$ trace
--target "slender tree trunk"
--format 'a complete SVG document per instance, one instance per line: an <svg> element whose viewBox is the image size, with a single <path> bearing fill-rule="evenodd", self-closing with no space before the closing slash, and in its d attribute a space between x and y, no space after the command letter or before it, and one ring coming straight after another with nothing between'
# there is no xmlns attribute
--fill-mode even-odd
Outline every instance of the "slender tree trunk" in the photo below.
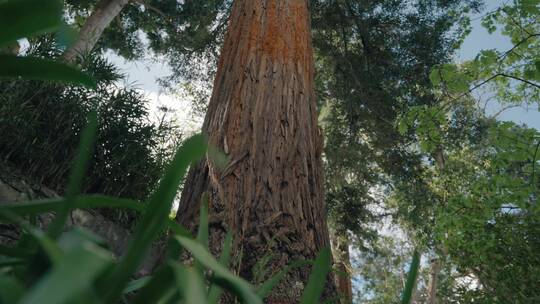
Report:
<svg viewBox="0 0 540 304"><path fill-rule="evenodd" d="M351 270L349 247L349 239L346 233L336 233L338 232L332 234L332 243L335 268L336 268L336 285L338 293L341 299L342 304L352 304L352 293Z"/></svg>
<svg viewBox="0 0 540 304"><path fill-rule="evenodd" d="M437 304L437 299L438 277L441 269L440 260L440 256L436 256L431 260L430 267L429 281L428 286L426 304ZM434 157L436 166L439 171L443 170L445 166L445 161L444 150L440 146L436 151Z"/></svg>
<svg viewBox="0 0 540 304"><path fill-rule="evenodd" d="M317 126L317 115L314 88L314 67L308 6L309 0L235 0L232 10L227 33L222 50L212 96L202 129L208 134L210 144L223 150L231 160L228 166L220 169L208 158L190 170L183 191L177 216L180 222L193 230L197 220L201 195L205 192L209 193L210 216L210 246L213 253L218 255L226 231L231 231L235 238L234 246L237 259L236 269L244 278L253 281L259 274L253 271L254 265L265 256L271 257L265 268L271 272L280 270L295 259L313 259L322 247L330 246L325 216L321 154L323 143L321 134ZM297 303L306 282L309 269L301 269L291 273L284 283L277 287L268 301L270 303ZM326 287L328 296L334 292L333 282L330 278Z"/></svg>
<svg viewBox="0 0 540 304"><path fill-rule="evenodd" d="M69 63L73 63L78 56L83 55L89 52L93 49L103 33L103 32L118 15L127 4L128 4L129 0L102 0L97 4L95 9L85 22L79 33L79 36L72 46L67 49L62 56L64 60Z"/></svg>
<svg viewBox="0 0 540 304"><path fill-rule="evenodd" d="M436 304L437 302L437 295L438 277L440 270L440 262L438 257L434 257L431 261L430 266L429 280L427 292L426 304Z"/></svg>

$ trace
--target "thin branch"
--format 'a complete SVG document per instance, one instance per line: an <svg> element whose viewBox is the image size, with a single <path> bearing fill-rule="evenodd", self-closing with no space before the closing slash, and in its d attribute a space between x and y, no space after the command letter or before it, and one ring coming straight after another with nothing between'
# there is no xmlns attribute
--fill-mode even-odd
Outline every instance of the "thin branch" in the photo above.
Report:
<svg viewBox="0 0 540 304"><path fill-rule="evenodd" d="M539 37L540 35L540 33L536 33L534 34L530 34L517 43L510 49L503 54L499 59L500 60L504 59L505 58L517 48L524 43L530 39L535 37Z"/></svg>
<svg viewBox="0 0 540 304"><path fill-rule="evenodd" d="M520 81L535 87L538 89L540 89L540 84L534 83L528 80L520 78L516 76L511 75L502 73L501 73L497 75L500 76L510 78L515 80Z"/></svg>
<svg viewBox="0 0 540 304"><path fill-rule="evenodd" d="M489 117L491 119L495 119L505 111L512 108L520 107L522 105L510 105L506 106L501 109Z"/></svg>

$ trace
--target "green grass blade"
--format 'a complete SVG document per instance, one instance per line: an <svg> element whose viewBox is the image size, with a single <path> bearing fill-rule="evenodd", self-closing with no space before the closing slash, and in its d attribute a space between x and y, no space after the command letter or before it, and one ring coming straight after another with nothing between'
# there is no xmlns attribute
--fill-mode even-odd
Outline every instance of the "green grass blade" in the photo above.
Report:
<svg viewBox="0 0 540 304"><path fill-rule="evenodd" d="M95 208L130 209L139 212L143 212L145 209L145 204L129 199L125 199L99 195L85 195L83 196L78 196L75 200L73 208L78 209L97 209ZM44 213L50 212L56 210L64 203L64 199L60 198L55 198L53 199L36 200L30 201L4 204L0 206L0 210L6 210L19 216L33 216ZM191 237L189 231L173 220L167 219L166 223L168 228L172 230L176 234L188 237Z"/></svg>
<svg viewBox="0 0 540 304"><path fill-rule="evenodd" d="M69 66L63 63L48 59L29 57L20 57L8 55L0 55L0 78L19 78L30 80L34 80L57 81L67 83L79 84L91 88L95 88L96 84L92 78L74 67Z"/></svg>
<svg viewBox="0 0 540 304"><path fill-rule="evenodd" d="M111 256L108 252L89 243L84 246L79 246L72 251L65 255L61 262L52 269L31 289L20 303L27 304L35 303L46 304L51 304L66 303L75 296L92 287L94 281L107 267L111 265Z"/></svg>
<svg viewBox="0 0 540 304"><path fill-rule="evenodd" d="M148 276L147 276L132 281L128 283L126 287L122 292L124 294L136 291L142 288L148 284L152 278Z"/></svg>
<svg viewBox="0 0 540 304"><path fill-rule="evenodd" d="M213 282L237 294L242 299L243 303L248 303L253 304L260 303L262 304L262 300L255 294L251 285L241 278L236 276L225 267L218 262L198 241L180 236L176 236L175 239L185 248L190 251L194 258L196 260L208 269L213 271L214 275L212 278Z"/></svg>
<svg viewBox="0 0 540 304"><path fill-rule="evenodd" d="M178 263L171 263L172 268L175 274L176 281L177 285L177 289L181 290L181 295L183 299L183 303L189 304L193 304L208 303L206 299L205 291L206 287L199 273L197 270L188 268Z"/></svg>
<svg viewBox="0 0 540 304"><path fill-rule="evenodd" d="M219 262L223 267L228 268L230 260L231 254L232 244L233 238L232 233L228 232L226 235L221 255L220 254ZM213 304L217 304L222 293L223 289L217 285L212 284L209 290L208 303Z"/></svg>
<svg viewBox="0 0 540 304"><path fill-rule="evenodd" d="M199 224L197 236L197 240L208 250L209 227L208 224L208 196L205 192L202 196L201 201L199 220ZM204 270L201 264L197 261L195 261L194 266L202 275Z"/></svg>
<svg viewBox="0 0 540 304"><path fill-rule="evenodd" d="M25 258L31 255L32 254L28 251L20 248L15 248L2 245L0 245L0 255L3 256L11 257L16 258Z"/></svg>
<svg viewBox="0 0 540 304"><path fill-rule="evenodd" d="M144 204L135 201L130 199L125 199L99 195L87 195L83 196L79 196L75 199L74 208L80 209L111 208L129 209L140 212L144 212ZM64 202L64 198L54 198L52 199L35 200L24 202L11 203L0 205L0 210L7 210L19 216L32 216L57 210L60 205Z"/></svg>
<svg viewBox="0 0 540 304"><path fill-rule="evenodd" d="M160 268L150 279L137 293L132 303L135 304L160 303L160 301L169 294L171 293L175 286L175 278L174 273L170 265L166 265Z"/></svg>
<svg viewBox="0 0 540 304"><path fill-rule="evenodd" d="M60 235L69 214L69 211L75 207L75 198L80 192L81 187L89 162L92 157L95 137L97 130L97 115L95 112L91 112L88 117L88 123L82 132L81 140L78 149L77 155L75 159L74 166L71 172L68 185L66 192L65 202L58 209L55 217L48 230L48 235L52 238L56 238Z"/></svg>
<svg viewBox="0 0 540 304"><path fill-rule="evenodd" d="M172 204L178 190L179 185L189 165L203 157L206 151L206 141L203 135L196 135L187 140L177 152L166 173L162 179L157 189L150 199L149 203L136 229L132 239L128 247L127 253L104 283L105 298L108 303L116 303L127 283L130 277L144 257L153 240L157 237L159 233L165 226L171 209Z"/></svg>
<svg viewBox="0 0 540 304"><path fill-rule="evenodd" d="M24 266L28 265L28 260L25 259L15 258L0 256L0 267L8 267L24 265Z"/></svg>
<svg viewBox="0 0 540 304"><path fill-rule="evenodd" d="M150 276L147 276L140 278L129 282L126 287L123 291L123 294L125 294L133 292L138 290L142 288L146 285L147 285L151 278Z"/></svg>
<svg viewBox="0 0 540 304"><path fill-rule="evenodd" d="M54 264L58 264L64 258L64 254L60 247L42 231L35 228L30 225L26 222L15 215L11 213L7 210L0 209L0 218L8 222L15 224L19 226L29 234L39 245L43 250L49 259Z"/></svg>
<svg viewBox="0 0 540 304"><path fill-rule="evenodd" d="M49 0L45 1L39 0L12 0L0 2L0 46L21 38L26 38L34 35L52 31L60 27L62 23L62 1L56 0Z"/></svg>
<svg viewBox="0 0 540 304"><path fill-rule="evenodd" d="M302 297L301 304L308 304L319 303L320 297L324 289L325 284L327 275L331 268L331 253L329 248L323 248L314 262L313 268L311 272L310 276Z"/></svg>
<svg viewBox="0 0 540 304"><path fill-rule="evenodd" d="M309 261L296 261L289 265L267 280L257 289L257 295L263 299L269 295L272 290L283 278L288 272L295 268L305 266L312 263Z"/></svg>
<svg viewBox="0 0 540 304"><path fill-rule="evenodd" d="M418 273L420 262L420 255L419 253L416 249L413 254L412 260L407 278L407 279L403 293L401 303L404 304L409 304L411 300Z"/></svg>
<svg viewBox="0 0 540 304"><path fill-rule="evenodd" d="M0 303L19 303L20 298L24 295L24 288L23 284L18 281L13 277L7 275L3 273L0 273Z"/></svg>
<svg viewBox="0 0 540 304"><path fill-rule="evenodd" d="M206 248L208 248L209 229L208 216L208 196L205 192L202 197L201 202L199 221L199 225L198 229L197 240Z"/></svg>

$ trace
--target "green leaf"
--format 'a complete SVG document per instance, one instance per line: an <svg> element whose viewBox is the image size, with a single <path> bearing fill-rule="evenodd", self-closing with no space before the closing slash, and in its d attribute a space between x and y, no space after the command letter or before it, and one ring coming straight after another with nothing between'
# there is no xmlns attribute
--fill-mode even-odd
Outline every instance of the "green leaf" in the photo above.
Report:
<svg viewBox="0 0 540 304"><path fill-rule="evenodd" d="M144 204L128 199L124 199L99 195L87 195L77 197L73 206L77 209L106 208L125 208L141 212L144 211ZM54 198L52 199L35 200L24 202L10 203L0 206L0 210L7 210L19 216L32 216L53 211L57 209L65 200L61 198Z"/></svg>
<svg viewBox="0 0 540 304"><path fill-rule="evenodd" d="M181 290L181 294L185 304L194 304L207 303L205 292L206 287L198 271L186 267L181 264L177 263L171 263L171 266L174 272L178 289Z"/></svg>
<svg viewBox="0 0 540 304"><path fill-rule="evenodd" d="M523 10L531 14L538 14L540 11L540 0L520 0L520 4Z"/></svg>
<svg viewBox="0 0 540 304"><path fill-rule="evenodd" d="M62 1L56 0L12 0L0 2L0 46L13 41L23 38L52 31L58 28L62 23Z"/></svg>
<svg viewBox="0 0 540 304"><path fill-rule="evenodd" d="M110 253L88 242L85 246L80 246L67 253L60 262L43 277L26 295L21 302L31 304L35 303L46 304L54 304L67 303L75 296L91 288L94 281L112 262Z"/></svg>
<svg viewBox="0 0 540 304"><path fill-rule="evenodd" d="M123 291L122 293L125 294L133 292L138 290L142 288L148 284L151 280L151 278L150 276L146 276L129 282L126 287Z"/></svg>
<svg viewBox="0 0 540 304"><path fill-rule="evenodd" d="M0 55L0 78L19 78L31 80L41 80L65 82L84 85L89 88L95 88L96 86L94 80L89 76L75 68L59 62L48 59L29 57L20 57L8 55Z"/></svg>
<svg viewBox="0 0 540 304"><path fill-rule="evenodd" d="M198 229L197 240L207 248L208 248L209 227L208 226L208 197L207 193L204 193L202 197L201 202L199 221L199 225Z"/></svg>
<svg viewBox="0 0 540 304"><path fill-rule="evenodd" d="M19 282L12 277L6 275L0 272L0 303L18 303L20 299L23 295L25 291L24 290L24 286Z"/></svg>
<svg viewBox="0 0 540 304"><path fill-rule="evenodd" d="M276 274L267 280L259 287L257 291L257 295L263 299L269 295L272 290L283 278L288 272L295 268L305 266L311 263L310 261L297 261L287 266Z"/></svg>
<svg viewBox="0 0 540 304"><path fill-rule="evenodd" d="M440 74L440 68L435 68L431 71L429 79L430 77L431 82L435 87L440 85L442 80Z"/></svg>
<svg viewBox="0 0 540 304"><path fill-rule="evenodd" d="M28 257L31 253L23 248L11 247L0 245L0 255L5 256L17 258L24 258Z"/></svg>
<svg viewBox="0 0 540 304"><path fill-rule="evenodd" d="M206 151L206 139L201 135L195 135L185 141L176 154L155 192L151 197L148 205L136 229L125 255L117 266L103 283L105 298L107 302L116 302L120 296L131 275L135 271L145 255L152 242L167 223L168 217L173 201L176 196L179 185L189 165L203 157Z"/></svg>
<svg viewBox="0 0 540 304"><path fill-rule="evenodd" d="M416 283L417 276L419 268L420 260L420 256L419 252L415 250L409 270L406 283L405 288L402 295L402 299L401 303L404 304L408 304L410 303L414 287Z"/></svg>
<svg viewBox="0 0 540 304"><path fill-rule="evenodd" d="M207 193L202 194L201 202L199 220L199 224L197 236L197 240L208 250L209 227L208 220L208 197ZM195 268L203 274L203 269L201 265L195 260Z"/></svg>
<svg viewBox="0 0 540 304"><path fill-rule="evenodd" d="M75 198L80 193L80 189L90 160L93 154L93 149L95 137L97 130L97 112L91 112L88 116L88 123L82 132L81 138L73 168L70 175L64 203L57 209L55 218L49 227L48 234L52 239L58 237L62 230L69 214L69 211L73 209L75 205Z"/></svg>
<svg viewBox="0 0 540 304"><path fill-rule="evenodd" d="M28 261L24 259L18 258L14 258L10 257L0 256L0 267L9 267L14 266L27 265L28 263Z"/></svg>
<svg viewBox="0 0 540 304"><path fill-rule="evenodd" d="M405 118L407 117L401 117L398 122L398 131L400 135L404 135L408 132L409 128L409 121Z"/></svg>
<svg viewBox="0 0 540 304"><path fill-rule="evenodd" d="M208 146L208 150L207 154L209 159L214 166L222 170L226 168L230 161L229 157L222 151L218 148L212 145Z"/></svg>
<svg viewBox="0 0 540 304"><path fill-rule="evenodd" d="M65 252L73 250L78 247L83 246L87 243L91 243L100 247L106 247L106 242L99 236L90 231L80 227L75 227L69 231L62 234L57 243Z"/></svg>
<svg viewBox="0 0 540 304"><path fill-rule="evenodd" d="M192 253L194 259L198 261L203 265L214 273L213 281L223 287L227 288L231 291L235 292L242 299L243 303L262 303L262 301L254 292L251 285L241 278L234 275L226 268L217 261L215 259L200 243L194 240L180 236L176 236L175 239L185 248Z"/></svg>
<svg viewBox="0 0 540 304"><path fill-rule="evenodd" d="M223 246L222 252L219 259L219 264L227 268L228 268L231 255L231 251L233 238L232 233L229 231L226 235L225 240ZM212 284L209 290L208 303L212 304L216 303L217 304L222 293L224 289L214 284Z"/></svg>
<svg viewBox="0 0 540 304"><path fill-rule="evenodd" d="M329 248L323 248L320 252L316 259L306 287L305 287L301 302L303 304L309 304L318 303L326 282L327 275L331 268L331 253Z"/></svg>
<svg viewBox="0 0 540 304"><path fill-rule="evenodd" d="M61 263L59 262L64 258L64 254L59 246L42 231L35 228L30 225L26 222L15 215L8 210L0 208L0 218L19 226L27 232L39 245L47 255L50 260L55 264Z"/></svg>
<svg viewBox="0 0 540 304"><path fill-rule="evenodd" d="M78 209L113 208L126 209L130 209L139 212L143 212L145 209L145 204L128 199L117 198L100 195L87 195L85 196L78 196L75 200L73 208ZM54 198L56 199L33 200L34 201L11 203L0 205L0 210L6 210L19 216L34 216L38 214L50 212L55 210L64 203L64 199L60 198ZM172 230L176 234L189 237L190 235L189 231L173 220L168 218L166 221L167 227Z"/></svg>
<svg viewBox="0 0 540 304"><path fill-rule="evenodd" d="M151 278L137 293L133 302L135 304L160 303L165 298L173 294L174 290L175 275L170 265L165 265L157 270Z"/></svg>

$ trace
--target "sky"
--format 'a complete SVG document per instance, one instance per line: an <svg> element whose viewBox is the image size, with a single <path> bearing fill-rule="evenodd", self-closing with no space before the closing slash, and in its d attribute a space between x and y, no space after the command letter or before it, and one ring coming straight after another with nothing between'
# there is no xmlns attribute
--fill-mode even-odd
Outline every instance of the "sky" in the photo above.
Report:
<svg viewBox="0 0 540 304"><path fill-rule="evenodd" d="M501 51L505 51L511 48L512 44L509 38L503 35L498 31L490 35L485 28L481 24L481 18L485 13L481 14L471 16L472 24L472 32L465 40L461 48L455 57L455 61L460 62L473 59L481 50L494 49ZM540 131L540 113L537 106L531 106L529 109L522 107L509 109L503 112L498 118L501 120L506 120L515 122L519 124L526 124ZM485 0L486 4L486 13L497 8L502 4L508 2L508 0ZM499 110L500 106L492 104L488 108L487 112L493 113Z"/></svg>
<svg viewBox="0 0 540 304"><path fill-rule="evenodd" d="M127 79L124 85L141 89L145 92L151 101L149 107L152 110L161 106L166 106L174 110L179 121L185 121L188 129L197 128L202 124L202 117L193 117L189 101L181 98L165 95L162 91L157 81L161 77L166 76L170 74L170 70L164 59L149 59L132 62L129 62L109 52L109 58L127 75ZM498 32L490 34L482 27L481 22L482 14L476 15L472 15L472 32L465 40L462 47L455 56L454 60L457 62L473 59L481 50L490 49L494 49L503 51L510 49L512 45L509 39ZM540 113L537 106L533 106L528 109L523 107L508 109L497 117L501 120L507 120L515 122L519 124L525 124L540 130ZM510 0L485 0L486 4L485 12L491 11ZM492 102L488 104L487 110L488 114L492 114L496 112L500 109L500 105Z"/></svg>

